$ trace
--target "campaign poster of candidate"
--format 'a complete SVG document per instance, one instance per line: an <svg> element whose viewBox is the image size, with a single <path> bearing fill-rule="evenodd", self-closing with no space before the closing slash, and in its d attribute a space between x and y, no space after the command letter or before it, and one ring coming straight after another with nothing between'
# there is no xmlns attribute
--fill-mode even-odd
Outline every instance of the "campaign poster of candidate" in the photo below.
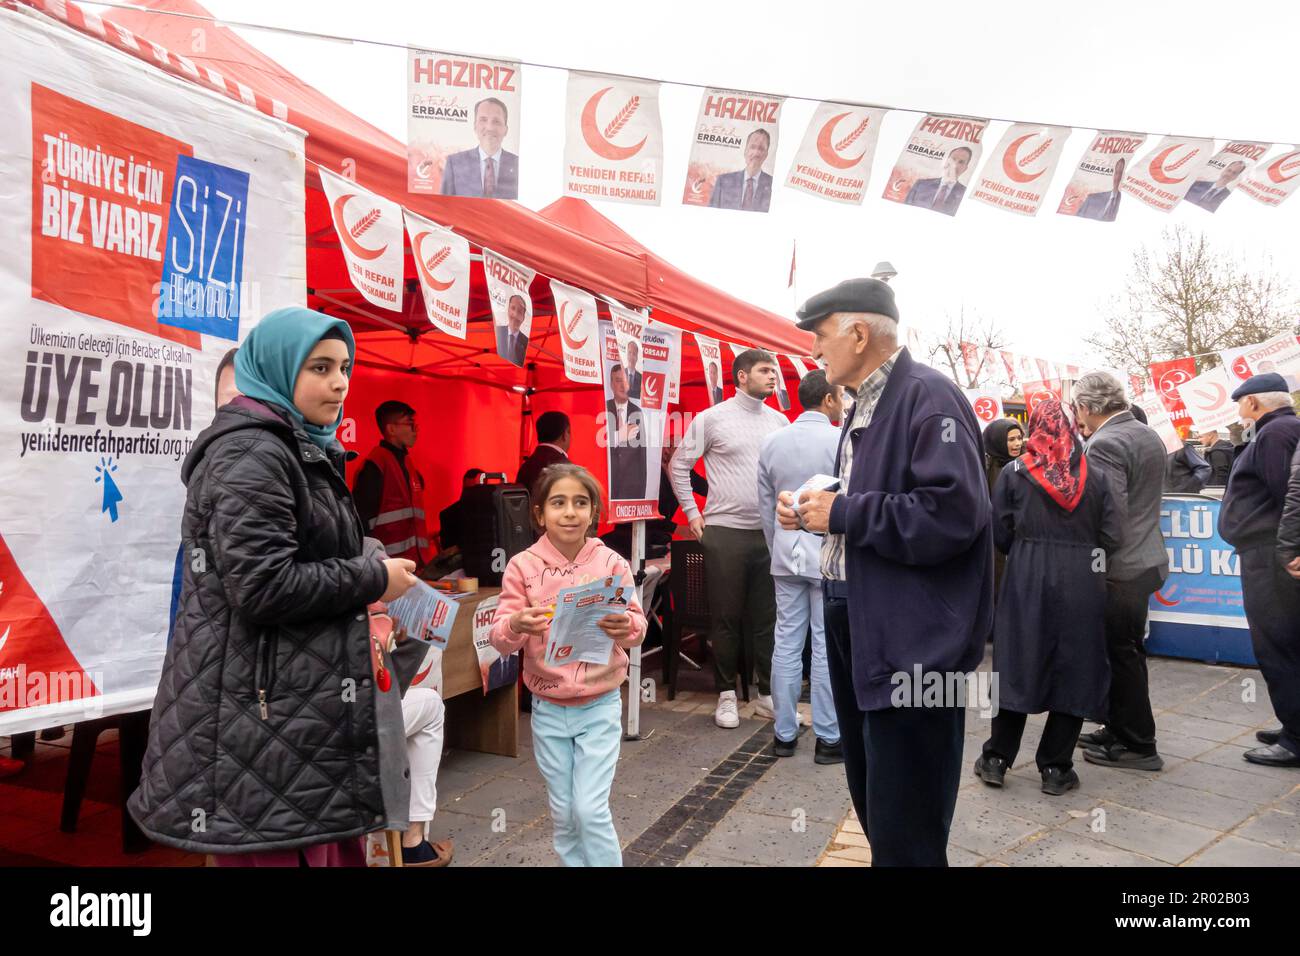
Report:
<svg viewBox="0 0 1300 956"><path fill-rule="evenodd" d="M785 182L787 186L825 199L852 204L861 204L865 196L879 132L886 110L827 102L818 103Z"/></svg>
<svg viewBox="0 0 1300 956"><path fill-rule="evenodd" d="M709 88L702 95L683 196L683 204L755 212L768 212L771 203L779 118L783 98Z"/></svg>
<svg viewBox="0 0 1300 956"><path fill-rule="evenodd" d="M408 191L415 193L514 200L518 199L521 74L519 63L436 52L410 50L407 67L408 135Z"/></svg>
<svg viewBox="0 0 1300 956"><path fill-rule="evenodd" d="M1239 187L1242 193L1266 205L1277 206L1287 199L1300 184L1300 148L1293 147L1261 162L1256 169L1247 173L1242 177Z"/></svg>
<svg viewBox="0 0 1300 956"><path fill-rule="evenodd" d="M1145 142L1145 134L1111 131L1101 131L1096 134L1080 161L1064 192L1057 210L1058 214L1105 222L1114 222L1120 208L1122 197L1121 186L1137 151Z"/></svg>
<svg viewBox="0 0 1300 956"><path fill-rule="evenodd" d="M663 142L658 103L659 87L658 82L569 71L564 162L566 195L657 206L662 196L663 162Z"/></svg>
<svg viewBox="0 0 1300 956"><path fill-rule="evenodd" d="M1243 347L1221 350L1220 355L1222 365L1234 379L1233 389L1239 383L1256 374L1277 373L1289 379L1293 391L1300 387L1300 344L1289 330L1258 344Z"/></svg>
<svg viewBox="0 0 1300 956"><path fill-rule="evenodd" d="M0 658L0 736L150 707L161 673L180 562L205 560L181 551L180 524L186 489L178 479L181 463L214 414L214 376L219 359L271 309L302 304L306 286L302 134L280 122L184 82L49 22L0 8L0 89L13 134L0 154L0 225L9 245L0 265L0 298L7 306L0 333Z"/></svg>
<svg viewBox="0 0 1300 956"><path fill-rule="evenodd" d="M440 330L463 341L466 337L470 289L470 268L471 256L468 240L407 210L403 210L407 233L409 237L427 315L431 323Z"/></svg>
<svg viewBox="0 0 1300 956"><path fill-rule="evenodd" d="M550 283L555 311L556 326L560 336L565 375L571 381L586 384L600 384L601 378L600 345L597 324L598 320L597 303L591 294L552 279Z"/></svg>
<svg viewBox="0 0 1300 956"><path fill-rule="evenodd" d="M891 172L884 195L886 200L929 209L948 216L955 215L964 197L982 150L981 142L988 120L928 114L920 120Z"/></svg>
<svg viewBox="0 0 1300 956"><path fill-rule="evenodd" d="M329 204L332 219L348 269L349 280L368 302L384 309L400 311L402 303L404 256L402 207L357 185L353 182L322 169L318 172Z"/></svg>
<svg viewBox="0 0 1300 956"><path fill-rule="evenodd" d="M706 395L710 406L720 404L725 398L724 394L721 350L719 341L696 333L694 335L704 371Z"/></svg>
<svg viewBox="0 0 1300 956"><path fill-rule="evenodd" d="M474 609L472 624L472 636L479 666L484 695L500 687L510 686L517 682L519 673L519 652L503 656L492 646L489 638L499 598L498 594L483 599Z"/></svg>
<svg viewBox="0 0 1300 956"><path fill-rule="evenodd" d="M1225 199L1236 189L1245 174L1252 169L1264 156L1272 144L1247 141L1235 141L1229 143L1208 159L1195 177L1184 198L1188 202L1212 213L1216 212Z"/></svg>
<svg viewBox="0 0 1300 956"><path fill-rule="evenodd" d="M535 272L527 267L513 262L485 248L483 252L483 264L493 317L497 353L503 359L521 368L525 363L532 321L533 307L530 291Z"/></svg>
<svg viewBox="0 0 1300 956"><path fill-rule="evenodd" d="M643 330L641 344L644 364L643 407L666 411L668 406L680 403L681 330L652 321Z"/></svg>
<svg viewBox="0 0 1300 956"><path fill-rule="evenodd" d="M981 169L972 192L972 198L1001 209L1022 215L1033 216L1040 210L1071 129L1064 127L1015 123L1007 130Z"/></svg>
<svg viewBox="0 0 1300 956"><path fill-rule="evenodd" d="M607 448L609 511L609 521L617 523L660 517L657 504L661 466L660 455L666 413L662 410L645 410L641 400L632 398L630 380L625 366L626 356L620 348L620 335L615 328L615 321L602 319L598 325L601 338L605 405L598 440Z"/></svg>
<svg viewBox="0 0 1300 956"><path fill-rule="evenodd" d="M1124 192L1137 198L1152 208L1164 212L1172 210L1187 193L1193 182L1192 172L1201 166L1213 151L1213 140L1172 136L1164 136L1160 143L1141 158L1129 171L1120 187Z"/></svg>

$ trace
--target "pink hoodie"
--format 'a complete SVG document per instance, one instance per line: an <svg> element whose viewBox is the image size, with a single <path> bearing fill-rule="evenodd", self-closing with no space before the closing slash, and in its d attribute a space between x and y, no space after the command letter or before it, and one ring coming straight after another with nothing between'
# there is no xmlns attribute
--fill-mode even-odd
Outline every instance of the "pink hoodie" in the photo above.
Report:
<svg viewBox="0 0 1300 956"><path fill-rule="evenodd" d="M637 597L629 563L597 538L588 538L574 562L568 561L544 535L534 545L511 559L503 576L502 588L490 636L490 642L503 656L521 649L524 684L533 694L553 703L564 705L582 705L622 685L629 669L626 649L639 645L645 637L646 621ZM546 636L514 633L509 623L513 614L528 607L551 605L558 591L612 576L616 576L631 595L628 612L632 622L632 633L627 639L615 642L608 665L574 662L551 668L545 665Z"/></svg>

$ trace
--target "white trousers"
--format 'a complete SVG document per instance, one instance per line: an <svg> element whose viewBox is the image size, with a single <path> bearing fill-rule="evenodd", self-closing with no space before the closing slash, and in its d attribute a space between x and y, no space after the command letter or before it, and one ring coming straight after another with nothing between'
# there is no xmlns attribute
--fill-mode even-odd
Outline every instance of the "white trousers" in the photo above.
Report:
<svg viewBox="0 0 1300 956"><path fill-rule="evenodd" d="M443 701L435 690L424 688L410 688L402 700L402 707L410 777L411 800L409 817L411 822L428 822L433 819L436 808L436 780L443 748L445 710Z"/></svg>

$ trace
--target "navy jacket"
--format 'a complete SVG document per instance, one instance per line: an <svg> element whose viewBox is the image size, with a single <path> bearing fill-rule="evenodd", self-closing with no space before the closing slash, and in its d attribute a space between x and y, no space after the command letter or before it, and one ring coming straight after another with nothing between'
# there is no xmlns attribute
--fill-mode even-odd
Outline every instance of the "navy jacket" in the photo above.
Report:
<svg viewBox="0 0 1300 956"><path fill-rule="evenodd" d="M1220 511L1219 534L1239 552L1262 546L1275 547L1291 469L1291 460L1300 441L1300 420L1291 407L1283 407L1265 414L1256 423L1256 435L1234 463Z"/></svg>
<svg viewBox="0 0 1300 956"><path fill-rule="evenodd" d="M835 499L830 514L829 531L844 534L854 686L861 710L889 709L895 673L911 674L918 663L923 673L971 672L979 663L993 623L993 551L990 502L978 422L962 391L936 371L914 361L905 347L896 361L868 427L840 437L853 443L853 466L848 488Z"/></svg>

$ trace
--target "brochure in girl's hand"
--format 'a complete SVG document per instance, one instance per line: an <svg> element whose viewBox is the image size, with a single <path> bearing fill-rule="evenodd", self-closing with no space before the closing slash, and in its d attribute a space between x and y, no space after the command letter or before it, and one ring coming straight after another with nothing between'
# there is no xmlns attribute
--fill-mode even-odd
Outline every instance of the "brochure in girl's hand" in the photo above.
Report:
<svg viewBox="0 0 1300 956"><path fill-rule="evenodd" d="M388 604L388 613L395 623L402 628L412 637L430 642L439 649L446 649L459 607L457 602L446 597L423 581L419 581L403 595Z"/></svg>
<svg viewBox="0 0 1300 956"><path fill-rule="evenodd" d="M633 590L617 583L617 578L609 577L600 582L560 590L557 594L554 613L547 636L547 648L544 660L547 666L557 666L578 661L596 664L608 664L613 650L613 641L597 624L607 614L627 612Z"/></svg>

